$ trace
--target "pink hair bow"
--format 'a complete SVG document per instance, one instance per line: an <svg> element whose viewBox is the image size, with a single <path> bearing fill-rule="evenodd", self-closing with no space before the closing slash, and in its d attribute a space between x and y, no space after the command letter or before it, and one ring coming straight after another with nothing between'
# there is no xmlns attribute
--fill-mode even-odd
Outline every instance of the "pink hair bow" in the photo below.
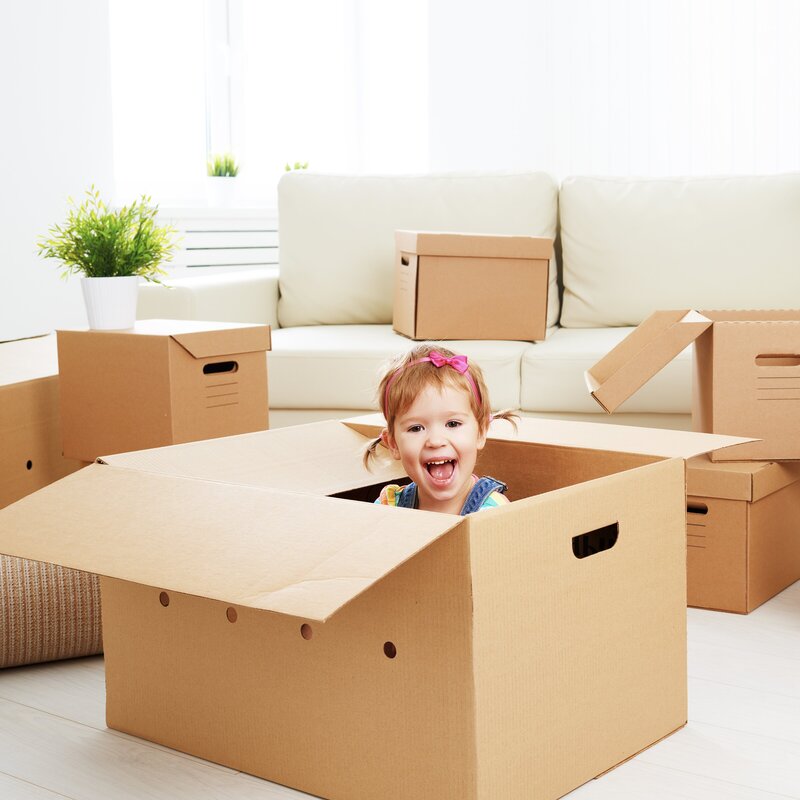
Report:
<svg viewBox="0 0 800 800"><path fill-rule="evenodd" d="M435 367L439 368L447 365L451 367L461 374L465 374L468 369L468 358L464 355L455 355L451 357L446 357L437 351L432 351L427 359L422 360L429 360Z"/></svg>

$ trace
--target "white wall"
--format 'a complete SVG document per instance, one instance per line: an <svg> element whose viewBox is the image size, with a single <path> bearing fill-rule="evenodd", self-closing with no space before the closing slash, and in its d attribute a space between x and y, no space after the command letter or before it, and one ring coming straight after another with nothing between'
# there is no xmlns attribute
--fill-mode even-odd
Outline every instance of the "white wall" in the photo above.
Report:
<svg viewBox="0 0 800 800"><path fill-rule="evenodd" d="M800 5L794 0L497 0L490 5L475 0L429 0L431 169L435 170L540 168L560 178L570 174L638 175L754 174L800 170L800 51L796 43L800 22Z"/></svg>
<svg viewBox="0 0 800 800"><path fill-rule="evenodd" d="M59 0L0 0L0 99L3 109L0 119L0 156L2 163L0 190L0 341L61 327L84 326L86 321L78 279L61 280L55 262L41 260L36 252L36 241L52 224L65 219L67 195L78 197L93 182L108 199L113 191L110 75L109 66L108 8L105 0L66 2Z"/></svg>

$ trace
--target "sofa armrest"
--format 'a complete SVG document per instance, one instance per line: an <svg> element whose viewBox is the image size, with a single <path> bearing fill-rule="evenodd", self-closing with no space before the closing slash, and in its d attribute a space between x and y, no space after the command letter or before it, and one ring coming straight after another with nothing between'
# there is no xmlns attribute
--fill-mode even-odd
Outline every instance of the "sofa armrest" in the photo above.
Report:
<svg viewBox="0 0 800 800"><path fill-rule="evenodd" d="M274 329L279 328L277 316L278 290L278 268L241 271L231 273L171 279L162 284L142 283L139 288L137 319L188 319L269 324Z"/></svg>

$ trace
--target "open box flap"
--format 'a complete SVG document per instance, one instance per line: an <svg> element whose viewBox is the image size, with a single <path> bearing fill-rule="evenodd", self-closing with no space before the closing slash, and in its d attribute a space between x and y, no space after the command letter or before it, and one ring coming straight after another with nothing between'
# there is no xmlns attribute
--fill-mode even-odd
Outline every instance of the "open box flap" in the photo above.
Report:
<svg viewBox="0 0 800 800"><path fill-rule="evenodd" d="M103 462L111 465L163 474L211 480L220 480L245 485L329 495L364 486L395 481L406 476L398 460L376 459L369 471L363 466L362 459L369 437L340 422L331 420L321 422L134 452L102 457Z"/></svg>
<svg viewBox="0 0 800 800"><path fill-rule="evenodd" d="M755 440L741 437L600 423L578 422L563 420L532 418L517 419L517 432L506 420L497 420L490 425L488 438L503 441L517 441L563 447L666 457L680 457L685 458ZM376 435L384 425L384 419L379 413L346 419L345 423L367 436Z"/></svg>
<svg viewBox="0 0 800 800"><path fill-rule="evenodd" d="M396 245L399 251L431 256L530 259L549 260L553 254L553 240L547 237L441 232L424 232L399 230L395 232Z"/></svg>
<svg viewBox="0 0 800 800"><path fill-rule="evenodd" d="M233 354L263 351L271 349L270 329L269 325L258 325L210 321L149 319L137 321L134 328L128 333L165 336L171 337L195 358L202 358Z"/></svg>
<svg viewBox="0 0 800 800"><path fill-rule="evenodd" d="M168 476L93 464L20 500L0 511L0 553L53 563L150 586L320 621L325 619L462 521L460 517L223 483Z"/></svg>
<svg viewBox="0 0 800 800"><path fill-rule="evenodd" d="M587 387L594 398L607 413L611 413L712 325L712 321L698 312L691 310L656 311L645 320L621 342L585 373Z"/></svg>

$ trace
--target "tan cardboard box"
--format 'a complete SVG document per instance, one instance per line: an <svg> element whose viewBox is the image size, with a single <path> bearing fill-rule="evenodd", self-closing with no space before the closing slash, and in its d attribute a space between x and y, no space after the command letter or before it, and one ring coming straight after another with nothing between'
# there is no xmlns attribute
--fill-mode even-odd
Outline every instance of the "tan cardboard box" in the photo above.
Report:
<svg viewBox="0 0 800 800"><path fill-rule="evenodd" d="M689 605L741 613L748 613L800 578L800 464L781 464L766 462L713 463L704 455L687 461L687 556Z"/></svg>
<svg viewBox="0 0 800 800"><path fill-rule="evenodd" d="M758 439L710 455L713 461L800 460L800 311L706 311L679 310L655 312L586 373L587 386L598 403L610 414L692 341L695 345L692 419L694 430Z"/></svg>
<svg viewBox="0 0 800 800"><path fill-rule="evenodd" d="M509 482L512 504L466 517L395 508L350 499L377 497L379 485L402 477L394 460L368 474L361 464L362 449L383 423L376 415L344 422L332 421L106 458L0 512L0 551L75 566L102 574L108 726L326 798L338 800L518 800L557 798L681 727L687 720L686 673L685 456L740 440L728 437L546 420L522 420L518 436L502 421L494 424L479 467Z"/></svg>
<svg viewBox="0 0 800 800"><path fill-rule="evenodd" d="M43 336L0 344L0 508L78 469L82 464L62 457L56 347L55 336Z"/></svg>
<svg viewBox="0 0 800 800"><path fill-rule="evenodd" d="M396 231L396 260L393 323L394 330L413 339L458 340L486 339L495 340L540 340L546 337L549 261L553 253L552 239L539 237Z"/></svg>
<svg viewBox="0 0 800 800"><path fill-rule="evenodd" d="M123 331L58 331L58 353L64 454L69 457L92 462L101 454L116 453L267 429L268 423L266 350L270 348L270 328L264 325L166 320L138 320L134 329Z"/></svg>

